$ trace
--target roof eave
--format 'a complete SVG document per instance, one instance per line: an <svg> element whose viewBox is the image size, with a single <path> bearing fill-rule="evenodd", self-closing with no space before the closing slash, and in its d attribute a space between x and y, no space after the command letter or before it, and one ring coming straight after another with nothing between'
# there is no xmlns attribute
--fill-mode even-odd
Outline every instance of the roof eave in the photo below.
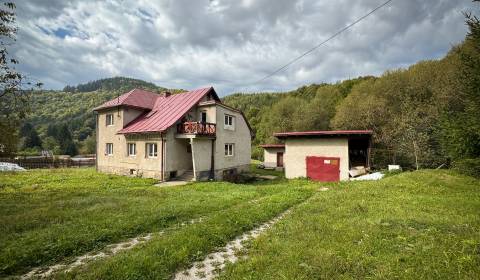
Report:
<svg viewBox="0 0 480 280"><path fill-rule="evenodd" d="M92 110L92 111L97 112L104 110L113 109L113 108L122 107L130 108L135 109L146 111L149 111L153 109L144 107L136 106L125 104L118 104L120 105L116 105L105 107L97 107Z"/></svg>
<svg viewBox="0 0 480 280"><path fill-rule="evenodd" d="M373 132L372 130L365 130L363 131L349 131L341 132L337 131L330 133L326 131L320 132L292 132L276 133L275 132L273 136L279 139L292 138L319 138L323 137L326 138L343 137L341 138L348 137L353 137L357 136L370 137L372 136Z"/></svg>

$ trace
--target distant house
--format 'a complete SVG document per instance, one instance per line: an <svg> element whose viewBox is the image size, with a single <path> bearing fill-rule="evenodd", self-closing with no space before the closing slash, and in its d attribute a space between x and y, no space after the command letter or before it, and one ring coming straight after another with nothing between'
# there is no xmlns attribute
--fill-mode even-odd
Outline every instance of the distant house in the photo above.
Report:
<svg viewBox="0 0 480 280"><path fill-rule="evenodd" d="M370 168L370 152L372 131L368 130L345 130L343 131L316 131L294 132L275 133L274 136L284 141L284 148L273 145L262 145L265 150L265 166L277 165L283 163L286 178L292 178L307 177L314 180L321 181L330 181L349 180L349 170L356 167Z"/></svg>
<svg viewBox="0 0 480 280"><path fill-rule="evenodd" d="M264 167L268 169L270 168L273 169L283 169L284 165L284 159L283 159L285 151L285 145L283 144L263 144L265 145L260 145L264 150Z"/></svg>
<svg viewBox="0 0 480 280"><path fill-rule="evenodd" d="M179 177L188 180L222 179L226 173L234 173L248 170L250 162L252 130L242 112L223 104L212 87L176 94L166 92L159 94L139 89L134 89L95 108L97 127L96 133L97 141L97 171L111 173L156 178L163 180Z"/></svg>

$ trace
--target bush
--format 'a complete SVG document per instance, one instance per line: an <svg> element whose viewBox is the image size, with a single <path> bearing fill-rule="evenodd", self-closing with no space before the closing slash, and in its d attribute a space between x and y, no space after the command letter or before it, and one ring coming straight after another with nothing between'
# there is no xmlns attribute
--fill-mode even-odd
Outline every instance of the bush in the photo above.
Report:
<svg viewBox="0 0 480 280"><path fill-rule="evenodd" d="M392 176L397 175L403 172L401 169L397 169L399 170L388 170L384 172L381 172L384 174L384 178L387 177L388 177Z"/></svg>
<svg viewBox="0 0 480 280"><path fill-rule="evenodd" d="M230 174L224 174L223 179L225 181L237 184L245 184L254 182L256 179L255 177L247 173L234 173Z"/></svg>
<svg viewBox="0 0 480 280"><path fill-rule="evenodd" d="M253 146L252 148L252 152L251 156L253 160L254 159L258 160L263 161L264 152L263 148L262 148L258 146Z"/></svg>
<svg viewBox="0 0 480 280"><path fill-rule="evenodd" d="M472 159L466 159L458 160L453 163L453 169L457 170L460 173L471 176L476 178L480 178L480 158L474 158Z"/></svg>

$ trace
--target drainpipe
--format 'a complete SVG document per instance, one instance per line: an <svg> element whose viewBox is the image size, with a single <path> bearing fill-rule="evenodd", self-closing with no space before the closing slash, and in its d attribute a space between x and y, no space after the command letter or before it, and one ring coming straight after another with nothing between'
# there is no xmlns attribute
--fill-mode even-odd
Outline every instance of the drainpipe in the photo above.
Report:
<svg viewBox="0 0 480 280"><path fill-rule="evenodd" d="M210 174L209 179L212 180L215 178L214 173L214 167L215 163L214 161L214 157L215 149L214 151L215 143L215 139L212 139L211 142L211 161Z"/></svg>
<svg viewBox="0 0 480 280"><path fill-rule="evenodd" d="M195 156L194 143L193 138L190 138L190 142L192 154L192 163L194 179L196 182L196 167Z"/></svg>
<svg viewBox="0 0 480 280"><path fill-rule="evenodd" d="M95 151L95 168L98 173L98 141L99 137L98 128L98 122L99 117L98 116L98 112L94 111L95 121L95 130L96 134Z"/></svg>
<svg viewBox="0 0 480 280"><path fill-rule="evenodd" d="M165 181L165 176L164 169L165 165L164 164L165 158L165 154L164 150L165 150L164 146L165 146L164 142L163 133L161 133L161 154L162 152L161 161L161 180L164 181Z"/></svg>

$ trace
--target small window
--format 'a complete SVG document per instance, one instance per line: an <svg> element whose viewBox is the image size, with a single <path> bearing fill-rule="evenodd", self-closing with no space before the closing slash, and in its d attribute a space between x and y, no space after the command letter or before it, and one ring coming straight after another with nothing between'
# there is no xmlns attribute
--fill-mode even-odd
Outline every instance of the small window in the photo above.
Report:
<svg viewBox="0 0 480 280"><path fill-rule="evenodd" d="M225 114L224 121L224 127L225 129L234 130L235 123L234 120L234 116Z"/></svg>
<svg viewBox="0 0 480 280"><path fill-rule="evenodd" d="M105 154L108 155L113 155L113 143L106 143L106 147Z"/></svg>
<svg viewBox="0 0 480 280"><path fill-rule="evenodd" d="M147 153L146 153L149 158L152 158L157 157L157 144L155 143L147 143Z"/></svg>
<svg viewBox="0 0 480 280"><path fill-rule="evenodd" d="M225 156L233 156L234 154L234 144L225 144Z"/></svg>
<svg viewBox="0 0 480 280"><path fill-rule="evenodd" d="M207 121L207 113L206 111L202 111L201 114L201 121L202 123L206 123Z"/></svg>
<svg viewBox="0 0 480 280"><path fill-rule="evenodd" d="M109 126L114 125L114 115L112 114L107 114L106 117L106 125Z"/></svg>
<svg viewBox="0 0 480 280"><path fill-rule="evenodd" d="M136 156L136 144L134 143L127 143L127 152L128 156Z"/></svg>

